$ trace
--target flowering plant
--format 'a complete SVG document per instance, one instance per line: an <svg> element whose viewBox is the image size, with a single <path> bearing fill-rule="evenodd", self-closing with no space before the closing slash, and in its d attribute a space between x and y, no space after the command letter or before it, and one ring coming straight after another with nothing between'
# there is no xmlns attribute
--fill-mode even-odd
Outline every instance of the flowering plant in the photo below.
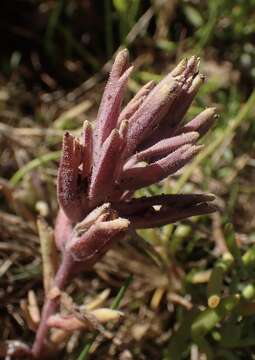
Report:
<svg viewBox="0 0 255 360"><path fill-rule="evenodd" d="M157 86L152 81L142 87L130 102L121 110L122 100L129 76L133 69L129 64L127 50L123 50L116 56L101 102L94 130L89 122L85 121L82 136L80 140L68 133L64 134L62 154L58 175L58 197L60 208L55 227L55 238L58 249L62 252L62 261L55 278L54 289L63 290L74 274L92 267L116 241L131 229L158 227L170 223L195 215L207 214L215 211L215 206L209 203L215 198L211 195L195 194L163 195L138 198L133 197L134 192L138 189L158 182L179 170L198 153L202 146L195 143L203 135L204 135L213 123L216 117L214 108L208 108L186 124L182 123L184 116L204 79L198 70L199 59L193 56L188 60L182 60ZM54 325L53 316L59 304L59 296L47 296L32 352L35 359L44 357L48 327Z"/></svg>

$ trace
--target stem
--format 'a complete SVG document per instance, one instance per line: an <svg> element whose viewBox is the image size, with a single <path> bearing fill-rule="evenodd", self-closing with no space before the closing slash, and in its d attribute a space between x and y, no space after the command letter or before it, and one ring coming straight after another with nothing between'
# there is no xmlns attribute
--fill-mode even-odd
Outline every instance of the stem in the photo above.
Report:
<svg viewBox="0 0 255 360"><path fill-rule="evenodd" d="M52 298L52 299L46 296L39 327L37 331L35 340L33 345L32 350L34 357L39 359L41 358L45 358L45 342L48 330L47 322L50 316L54 313L59 304L59 297ZM61 290L63 290L71 274L73 265L73 259L70 253L65 253L61 264L59 268L55 278L54 285Z"/></svg>

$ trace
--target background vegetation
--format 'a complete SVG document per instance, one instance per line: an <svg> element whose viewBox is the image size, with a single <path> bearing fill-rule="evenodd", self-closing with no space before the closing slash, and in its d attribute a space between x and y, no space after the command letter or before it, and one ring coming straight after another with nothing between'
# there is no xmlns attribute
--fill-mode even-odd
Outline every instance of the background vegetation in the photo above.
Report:
<svg viewBox="0 0 255 360"><path fill-rule="evenodd" d="M62 134L67 128L78 134L85 118L94 121L102 90L113 55L120 46L128 46L136 68L129 86L129 97L148 80L158 80L181 58L194 54L201 56L201 68L207 79L190 111L189 117L208 106L216 106L220 115L218 122L204 141L206 146L193 162L177 177L172 177L160 185L144 189L145 193L205 191L216 194L220 212L208 217L195 218L159 229L141 231L142 239L128 239L117 246L96 267L95 272L83 274L69 287L68 292L79 305L99 298L103 305L117 307L126 314L119 322L107 324L108 336L94 331L73 334L66 342L61 359L155 359L173 360L184 359L255 359L255 146L255 91L255 0L190 0L184 1L168 0L106 0L102 1L82 0L1 0L0 41L1 45L0 66L0 188L0 312L1 330L0 357L4 352L4 340L17 339L31 344L38 318L31 316L31 307L40 307L43 299L42 278L42 265L36 219L41 214L52 227L57 209L55 186L58 160Z"/></svg>

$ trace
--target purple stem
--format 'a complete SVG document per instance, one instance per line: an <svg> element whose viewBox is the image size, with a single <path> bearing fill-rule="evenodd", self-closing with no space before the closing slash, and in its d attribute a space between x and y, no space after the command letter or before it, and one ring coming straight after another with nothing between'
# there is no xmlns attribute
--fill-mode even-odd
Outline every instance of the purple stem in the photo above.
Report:
<svg viewBox="0 0 255 360"><path fill-rule="evenodd" d="M44 304L40 323L32 349L32 351L34 358L38 359L42 358L45 359L45 342L48 331L48 327L47 322L48 318L55 312L59 304L59 296L51 299L46 297L46 300ZM63 290L72 272L72 268L74 263L73 259L70 253L66 252L63 257L62 262L58 270L55 278L54 285L61 290Z"/></svg>

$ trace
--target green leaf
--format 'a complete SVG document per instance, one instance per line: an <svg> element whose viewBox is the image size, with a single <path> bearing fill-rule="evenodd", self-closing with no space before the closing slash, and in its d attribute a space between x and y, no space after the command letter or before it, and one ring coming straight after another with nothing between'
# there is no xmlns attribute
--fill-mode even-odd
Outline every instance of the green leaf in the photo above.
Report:
<svg viewBox="0 0 255 360"><path fill-rule="evenodd" d="M124 0L113 0L113 4L116 10L119 12L123 13L127 11L128 9L128 1Z"/></svg>
<svg viewBox="0 0 255 360"><path fill-rule="evenodd" d="M184 8L184 12L187 18L192 25L198 28L199 27L203 25L204 21L198 10L197 12L197 10L194 7L187 5Z"/></svg>

